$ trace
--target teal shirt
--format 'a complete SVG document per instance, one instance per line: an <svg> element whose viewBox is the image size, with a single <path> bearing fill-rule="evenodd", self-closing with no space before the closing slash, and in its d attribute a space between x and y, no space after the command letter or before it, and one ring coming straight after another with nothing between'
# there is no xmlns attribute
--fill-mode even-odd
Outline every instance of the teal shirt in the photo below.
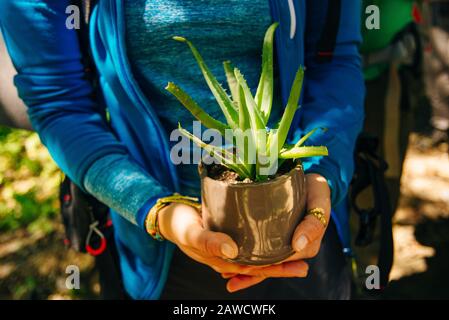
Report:
<svg viewBox="0 0 449 320"><path fill-rule="evenodd" d="M264 34L271 23L269 0L136 0L134 1L125 1L127 47L129 59L136 79L153 106L168 136L177 127L179 122L191 132L194 118L169 92L164 89L169 81L176 83L193 97L198 104L216 119L225 121L220 109L203 78L195 60L187 46L171 39L175 34L191 40L200 52L213 73L222 84L226 83L222 62L230 59L241 70L253 91L257 86L261 68L261 53ZM184 194L199 194L200 185L196 164L186 165L181 164L177 166ZM279 118L274 109L272 118Z"/></svg>

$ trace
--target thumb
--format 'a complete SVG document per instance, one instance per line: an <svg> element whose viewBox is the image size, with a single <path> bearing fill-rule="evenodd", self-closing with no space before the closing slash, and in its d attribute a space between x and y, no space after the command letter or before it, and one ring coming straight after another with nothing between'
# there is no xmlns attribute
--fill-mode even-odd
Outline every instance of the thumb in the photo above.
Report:
<svg viewBox="0 0 449 320"><path fill-rule="evenodd" d="M197 251L201 254L207 256L213 256L231 259L235 258L238 254L238 248L232 238L225 234L204 229L200 213L195 208L181 204L171 205L171 211L168 211L161 216L159 223L161 230L163 226L162 234L168 234L171 241L181 246L189 247Z"/></svg>
<svg viewBox="0 0 449 320"><path fill-rule="evenodd" d="M192 247L205 254L219 257L227 259L233 259L237 257L238 253L238 248L236 244L231 237L223 233L215 232L204 229L202 226L192 231L190 242Z"/></svg>
<svg viewBox="0 0 449 320"><path fill-rule="evenodd" d="M296 252L301 252L311 243L320 239L324 236L327 224L330 218L331 205L330 200L330 190L325 178L317 174L306 174L307 191L308 189L307 198L307 209L321 209L324 215L325 224L314 215L307 214L303 220L297 227L294 234L292 245Z"/></svg>

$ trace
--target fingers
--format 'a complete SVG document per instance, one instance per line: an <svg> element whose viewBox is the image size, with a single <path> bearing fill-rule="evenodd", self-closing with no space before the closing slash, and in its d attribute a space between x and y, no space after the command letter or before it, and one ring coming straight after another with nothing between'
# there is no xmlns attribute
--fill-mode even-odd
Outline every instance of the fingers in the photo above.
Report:
<svg viewBox="0 0 449 320"><path fill-rule="evenodd" d="M327 181L323 176L316 174L306 174L307 198L307 208L310 209L318 207L323 208L328 214L330 211L331 204L330 201L330 189L328 185Z"/></svg>
<svg viewBox="0 0 449 320"><path fill-rule="evenodd" d="M200 214L195 208L185 205L173 205L170 212L169 210L161 216L160 227L162 223L167 234L171 236L172 242L175 242L178 246L189 247L193 249L201 255L208 256L212 256L231 259L235 258L238 254L238 248L234 241L227 235L223 233L214 232L204 229Z"/></svg>
<svg viewBox="0 0 449 320"><path fill-rule="evenodd" d="M248 288L257 284L265 280L265 278L263 277L254 276L242 275L237 275L229 280L226 287L229 292L234 292Z"/></svg>
<svg viewBox="0 0 449 320"><path fill-rule="evenodd" d="M300 253L307 249L307 247L317 241L320 241L324 235L326 228L315 216L311 215L307 215L301 223L299 224L294 233L292 246L297 253Z"/></svg>
<svg viewBox="0 0 449 320"><path fill-rule="evenodd" d="M305 277L308 272L308 264L303 261L288 261L280 264L262 267L241 268L239 271L240 274L247 275L263 277L267 278L272 277L272 278L283 277ZM224 279L228 279L233 277L237 275L236 273L225 272L221 274Z"/></svg>
<svg viewBox="0 0 449 320"><path fill-rule="evenodd" d="M202 230L195 235L192 239L191 245L196 249L206 254L218 257L232 259L238 256L238 248L234 241L227 235L225 234L202 229Z"/></svg>
<svg viewBox="0 0 449 320"><path fill-rule="evenodd" d="M325 233L326 227L318 218L312 215L307 215L298 226L295 231L292 242L292 246L296 252L300 254L299 257L303 259L315 256L318 252L319 248L319 244ZM325 178L317 174L308 174L306 177L307 188L308 192L307 197L307 210L315 208L319 208L323 209L327 223L329 222L331 205L330 200L330 190Z"/></svg>
<svg viewBox="0 0 449 320"><path fill-rule="evenodd" d="M206 230L203 227L199 222L195 224L190 226L187 236L187 245L193 248L201 253L206 255L219 257L231 259L235 258L238 254L238 248L232 238L225 234Z"/></svg>
<svg viewBox="0 0 449 320"><path fill-rule="evenodd" d="M230 279L227 283L227 290L230 292L234 292L248 288L257 284L263 281L268 278L305 277L307 276L308 269L308 265L303 261L294 261L290 262L286 262L278 265L276 265L265 267L257 268L250 271L251 274L239 274L232 277ZM226 274L227 277L231 274ZM225 277L225 274L222 276Z"/></svg>
<svg viewBox="0 0 449 320"><path fill-rule="evenodd" d="M247 275L251 275L256 276L267 278L272 277L272 278L285 277L306 277L308 270L308 264L303 261L293 261L289 262L285 262L280 264L257 268L248 270Z"/></svg>
<svg viewBox="0 0 449 320"><path fill-rule="evenodd" d="M308 264L303 261L293 261L289 262L285 262L281 264L264 267L259 267L245 271L247 274L223 273L222 277L226 279L230 279L227 284L228 291L233 292L240 290L242 290L255 285L267 278L306 277L308 272Z"/></svg>

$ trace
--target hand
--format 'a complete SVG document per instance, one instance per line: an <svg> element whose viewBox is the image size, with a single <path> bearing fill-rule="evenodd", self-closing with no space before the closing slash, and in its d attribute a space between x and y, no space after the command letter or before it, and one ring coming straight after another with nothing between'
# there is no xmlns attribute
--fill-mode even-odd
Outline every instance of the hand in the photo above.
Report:
<svg viewBox="0 0 449 320"><path fill-rule="evenodd" d="M227 235L222 233L214 232L204 229L200 214L197 209L188 205L178 203L174 203L161 210L158 214L158 223L160 232L163 237L177 245L185 254L198 262L208 265L216 271L223 274L238 274L244 283L246 277L302 277L306 277L308 265L302 261L295 261L287 262L281 265L266 266L262 267L246 266L224 260L226 258L230 259L235 258L238 254L238 248L234 241Z"/></svg>
<svg viewBox="0 0 449 320"><path fill-rule="evenodd" d="M321 221L312 215L306 215L296 229L292 241L292 246L296 253L280 264L280 266L293 261L298 261L309 258L313 258L318 254L325 231L327 226L324 226ZM314 208L322 208L325 213L325 217L328 225L329 221L331 208L330 193L329 187L325 178L317 174L306 174L307 201L307 211ZM228 290L233 291L241 290L249 287L261 282L268 277L258 276L239 275L226 273L222 276L230 279L227 284ZM289 277L287 273L283 277Z"/></svg>

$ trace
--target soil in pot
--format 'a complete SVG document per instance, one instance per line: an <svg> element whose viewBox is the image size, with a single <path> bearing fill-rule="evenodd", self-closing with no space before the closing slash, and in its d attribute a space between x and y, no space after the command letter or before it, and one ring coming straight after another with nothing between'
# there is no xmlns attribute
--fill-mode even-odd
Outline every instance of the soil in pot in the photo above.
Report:
<svg viewBox="0 0 449 320"><path fill-rule="evenodd" d="M200 164L199 169L201 179L202 195L202 216L206 227L213 231L225 233L232 237L239 247L239 255L234 261L242 264L253 265L266 265L280 262L293 254L291 243L294 230L304 215L306 193L305 186L305 176L300 162L285 161L279 169L278 174L263 182L254 182L248 179L242 181L238 175L225 167L217 164L207 165Z"/></svg>

